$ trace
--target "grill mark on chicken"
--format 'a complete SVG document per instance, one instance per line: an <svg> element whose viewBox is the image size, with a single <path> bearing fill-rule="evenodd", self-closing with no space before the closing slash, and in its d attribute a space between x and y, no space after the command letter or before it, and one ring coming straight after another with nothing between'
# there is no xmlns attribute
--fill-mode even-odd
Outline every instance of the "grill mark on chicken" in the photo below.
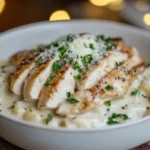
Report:
<svg viewBox="0 0 150 150"><path fill-rule="evenodd" d="M24 61L24 58L31 52L28 50L23 50L25 51L21 51L16 53L12 56L11 55L10 62L14 65L19 65L20 64L23 59Z"/></svg>
<svg viewBox="0 0 150 150"><path fill-rule="evenodd" d="M43 87L43 86L50 74L52 69L53 60L51 59L49 59L44 62L40 64L35 68L33 70L29 76L25 81L23 92L24 99L27 101L37 100L39 96L39 94L41 90Z"/></svg>
<svg viewBox="0 0 150 150"><path fill-rule="evenodd" d="M11 78L10 76L11 81L10 85L11 91L13 91L15 94L20 95L22 94L22 90L24 81L27 77L29 73L30 70L34 67L34 63L35 61L40 55L43 51L39 50L37 50L33 55L31 51L18 66L15 71L15 72L11 74ZM21 79L19 78L23 78L22 81L18 81ZM17 88L16 90L16 86L18 86L20 86ZM17 84L17 83L20 84L18 85ZM17 82L21 82L19 83Z"/></svg>
<svg viewBox="0 0 150 150"><path fill-rule="evenodd" d="M70 65L69 66L65 66L60 69L56 75L55 73L53 79L48 83L51 85L47 86L44 86L40 93L38 104L38 108L42 109L45 108L57 108L60 102L65 100L67 98L66 93L67 91L74 92L75 86L75 81L73 77L70 73L73 71ZM64 82L69 82L65 84L64 85L64 89L60 89L61 83ZM59 94L59 92L61 93L60 96L55 94L57 94L57 91ZM56 100L56 98L57 96L60 97ZM66 85L69 84L68 86Z"/></svg>
<svg viewBox="0 0 150 150"><path fill-rule="evenodd" d="M80 82L77 82L78 89L81 90L88 89L95 85L102 77L108 73L113 69L116 67L116 62L121 62L125 60L127 60L128 57L131 57L132 50L131 48L127 48L124 50L125 49L118 51L115 50L108 54L109 53L103 55L103 59L99 61L100 62L94 65L93 63L90 67L89 71L85 72L82 76L81 80L78 81Z"/></svg>

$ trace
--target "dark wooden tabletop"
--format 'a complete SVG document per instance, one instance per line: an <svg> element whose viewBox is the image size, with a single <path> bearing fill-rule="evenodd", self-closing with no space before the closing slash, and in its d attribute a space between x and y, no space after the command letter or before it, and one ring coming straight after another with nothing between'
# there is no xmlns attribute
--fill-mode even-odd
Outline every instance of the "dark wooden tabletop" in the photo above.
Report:
<svg viewBox="0 0 150 150"><path fill-rule="evenodd" d="M59 10L64 10L67 12L71 19L78 18L88 18L99 19L112 20L114 21L127 23L120 17L119 12L123 5L121 4L105 6L101 7L95 6L91 3L90 4L90 0L0 0L0 32L22 25L26 24L40 21L49 20L50 16L52 16L53 12L55 12ZM11 144L0 138L0 150L21 150L21 149ZM137 147L133 150L150 150L150 142Z"/></svg>

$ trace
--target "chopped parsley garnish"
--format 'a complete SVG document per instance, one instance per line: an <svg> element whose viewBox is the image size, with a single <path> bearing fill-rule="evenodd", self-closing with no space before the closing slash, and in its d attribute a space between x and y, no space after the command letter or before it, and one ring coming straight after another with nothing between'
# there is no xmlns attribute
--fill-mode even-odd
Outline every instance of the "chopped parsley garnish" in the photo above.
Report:
<svg viewBox="0 0 150 150"><path fill-rule="evenodd" d="M116 62L116 65L117 67L122 65L126 62Z"/></svg>
<svg viewBox="0 0 150 150"><path fill-rule="evenodd" d="M60 59L64 59L68 57L68 55L64 53L60 53L59 57Z"/></svg>
<svg viewBox="0 0 150 150"><path fill-rule="evenodd" d="M68 98L67 101L68 102L72 104L76 103L80 102L79 101L73 98Z"/></svg>
<svg viewBox="0 0 150 150"><path fill-rule="evenodd" d="M114 46L110 45L106 48L106 51L111 51L113 47Z"/></svg>
<svg viewBox="0 0 150 150"><path fill-rule="evenodd" d="M80 78L81 80L81 75L79 74L75 76L74 77L74 78L79 80Z"/></svg>
<svg viewBox="0 0 150 150"><path fill-rule="evenodd" d="M111 39L113 38L109 37L104 40L107 42L109 42L113 40Z"/></svg>
<svg viewBox="0 0 150 150"><path fill-rule="evenodd" d="M132 91L131 94L133 96L137 96L135 95L140 94L140 91L138 90L134 90L136 91Z"/></svg>
<svg viewBox="0 0 150 150"><path fill-rule="evenodd" d="M119 118L123 118L121 119L126 120L130 118L125 114L119 114L113 113L111 117L112 119Z"/></svg>
<svg viewBox="0 0 150 150"><path fill-rule="evenodd" d="M131 73L130 69L129 71L128 69L127 74L130 75Z"/></svg>
<svg viewBox="0 0 150 150"><path fill-rule="evenodd" d="M49 82L45 82L44 85L45 86L49 86L51 84Z"/></svg>
<svg viewBox="0 0 150 150"><path fill-rule="evenodd" d="M53 118L51 114L48 114L46 120L45 124L46 123L47 124L51 121L52 121Z"/></svg>
<svg viewBox="0 0 150 150"><path fill-rule="evenodd" d="M61 62L62 61L58 60L54 62L53 65L52 69L54 73L57 73L61 67Z"/></svg>
<svg viewBox="0 0 150 150"><path fill-rule="evenodd" d="M59 43L57 42L55 42L51 44L55 47L58 47L59 45Z"/></svg>
<svg viewBox="0 0 150 150"><path fill-rule="evenodd" d="M54 75L50 75L47 80L47 82L45 82L44 86L49 86L51 84L49 82L56 76Z"/></svg>
<svg viewBox="0 0 150 150"><path fill-rule="evenodd" d="M83 71L77 61L75 62L73 62L72 65L73 69L78 70L78 72L82 73Z"/></svg>
<svg viewBox="0 0 150 150"><path fill-rule="evenodd" d="M108 118L107 124L110 125L114 124L118 124L119 122L118 121L114 121L112 118Z"/></svg>
<svg viewBox="0 0 150 150"><path fill-rule="evenodd" d="M64 53L68 50L68 46L63 46L59 48L58 51L62 53Z"/></svg>
<svg viewBox="0 0 150 150"><path fill-rule="evenodd" d="M104 103L108 106L111 106L111 100L109 100Z"/></svg>
<svg viewBox="0 0 150 150"><path fill-rule="evenodd" d="M113 87L109 85L108 85L104 88L108 91L113 90Z"/></svg>
<svg viewBox="0 0 150 150"><path fill-rule="evenodd" d="M101 40L105 41L105 36L103 35L98 36L102 39Z"/></svg>
<svg viewBox="0 0 150 150"><path fill-rule="evenodd" d="M150 63L145 66L150 67Z"/></svg>
<svg viewBox="0 0 150 150"><path fill-rule="evenodd" d="M94 44L90 43L89 46L92 50L96 49L94 48Z"/></svg>
<svg viewBox="0 0 150 150"><path fill-rule="evenodd" d="M72 93L68 92L66 94L68 99L69 97L70 99L71 94Z"/></svg>
<svg viewBox="0 0 150 150"><path fill-rule="evenodd" d="M91 54L89 54L85 56L82 58L82 62L86 67L87 64L92 62L93 58Z"/></svg>
<svg viewBox="0 0 150 150"><path fill-rule="evenodd" d="M47 81L51 81L55 76L53 75L51 75L49 76Z"/></svg>
<svg viewBox="0 0 150 150"><path fill-rule="evenodd" d="M69 42L73 42L73 37L71 36L67 36L67 41Z"/></svg>
<svg viewBox="0 0 150 150"><path fill-rule="evenodd" d="M113 119L120 118L124 120L126 120L130 118L125 114L119 114L113 113L111 117L108 118L107 124L110 125L114 124L118 124L119 122Z"/></svg>
<svg viewBox="0 0 150 150"><path fill-rule="evenodd" d="M43 61L43 59L41 55L35 62L37 65L41 64Z"/></svg>

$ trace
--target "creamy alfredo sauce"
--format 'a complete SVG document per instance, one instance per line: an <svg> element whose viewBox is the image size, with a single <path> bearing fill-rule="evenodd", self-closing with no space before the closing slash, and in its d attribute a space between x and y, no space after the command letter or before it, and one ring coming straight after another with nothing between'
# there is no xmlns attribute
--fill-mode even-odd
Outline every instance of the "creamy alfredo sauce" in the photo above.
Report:
<svg viewBox="0 0 150 150"><path fill-rule="evenodd" d="M8 78L9 74L13 71L15 67L8 62L1 62L0 64L1 68L0 72L0 113L6 114L10 116L15 116L20 119L37 123L44 124L50 126L58 127L60 126L70 128L79 128L104 127L108 125L116 124L129 121L138 119L144 116L149 114L150 105L148 92L150 89L150 68L148 67L145 72L137 77L137 78L129 89L127 93L124 98L118 99L109 99L101 106L96 108L89 112L80 115L67 117L61 117L57 115L51 110L39 110L36 106L36 102L25 102L22 97L14 95L9 89ZM83 35L84 41L83 39L81 43L79 36L78 39L75 34L71 36L67 36L67 41L72 41L74 37L74 41L73 44L66 43L66 37L61 39L59 41L55 42L51 45L47 45L47 49L51 49L51 51L47 51L50 56L59 54L55 51L60 51L59 56L60 54L64 57L69 56L69 58L73 57L74 61L76 58L82 69L87 69L83 61L83 57L88 55L88 56L92 55L91 61L95 64L98 59L101 59L102 54L108 49L114 45L106 45L102 39L97 43L94 35L89 37ZM67 45L71 50L70 52L60 53L65 51ZM41 62L43 58L48 56L48 53L42 56ZM90 50L95 50L93 56L93 51ZM41 45L40 48L44 48ZM50 113L53 116L49 116Z"/></svg>

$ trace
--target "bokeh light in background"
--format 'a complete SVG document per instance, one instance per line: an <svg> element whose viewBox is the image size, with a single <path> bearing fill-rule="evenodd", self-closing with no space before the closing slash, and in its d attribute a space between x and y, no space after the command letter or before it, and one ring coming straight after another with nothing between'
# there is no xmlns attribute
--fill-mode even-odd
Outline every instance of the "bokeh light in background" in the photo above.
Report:
<svg viewBox="0 0 150 150"><path fill-rule="evenodd" d="M0 0L0 15L3 11L6 3L5 0Z"/></svg>
<svg viewBox="0 0 150 150"><path fill-rule="evenodd" d="M123 0L89 0L90 3L96 6L106 6L110 9L116 11L123 9L124 5Z"/></svg>
<svg viewBox="0 0 150 150"><path fill-rule="evenodd" d="M104 6L108 4L109 2L109 0L89 0L93 5L100 6Z"/></svg>
<svg viewBox="0 0 150 150"><path fill-rule="evenodd" d="M122 3L124 1L122 0L89 0L93 5L100 6L113 5L118 5Z"/></svg>
<svg viewBox="0 0 150 150"><path fill-rule="evenodd" d="M144 22L148 25L150 26L150 14L145 14L143 18Z"/></svg>
<svg viewBox="0 0 150 150"><path fill-rule="evenodd" d="M50 21L64 20L70 20L70 17L67 11L63 10L58 10L54 12L50 15L49 20Z"/></svg>

